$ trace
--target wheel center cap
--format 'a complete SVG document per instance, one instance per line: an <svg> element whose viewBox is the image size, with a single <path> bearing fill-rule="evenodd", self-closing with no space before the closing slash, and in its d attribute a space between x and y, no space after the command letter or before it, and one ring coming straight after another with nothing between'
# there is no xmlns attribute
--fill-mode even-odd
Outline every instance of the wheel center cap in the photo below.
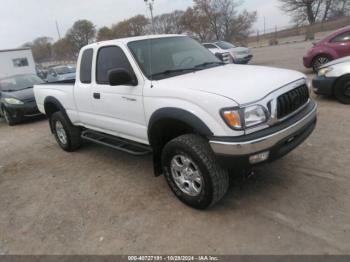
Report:
<svg viewBox="0 0 350 262"><path fill-rule="evenodd" d="M187 178L187 180L191 177L192 173L192 171L188 168L187 167L184 171L184 176L186 180Z"/></svg>

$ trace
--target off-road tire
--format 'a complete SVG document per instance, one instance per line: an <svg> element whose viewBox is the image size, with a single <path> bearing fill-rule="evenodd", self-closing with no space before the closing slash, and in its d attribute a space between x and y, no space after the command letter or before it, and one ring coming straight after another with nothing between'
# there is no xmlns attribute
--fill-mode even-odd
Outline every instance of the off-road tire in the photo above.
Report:
<svg viewBox="0 0 350 262"><path fill-rule="evenodd" d="M207 140L197 135L189 134L178 137L167 143L162 152L162 165L167 183L178 199L187 205L197 209L205 209L215 204L223 198L227 192L229 187L229 176L227 171L220 166ZM200 194L197 196L191 196L183 192L175 182L171 173L171 162L174 157L179 154L183 155L191 159L196 165L200 171L204 182Z"/></svg>
<svg viewBox="0 0 350 262"><path fill-rule="evenodd" d="M70 122L65 116L62 112L55 112L50 118L50 124L57 142L62 149L68 152L71 152L76 150L81 147L82 143L81 134L81 129L71 124ZM62 143L59 138L55 127L58 121L61 123L66 134L66 143Z"/></svg>
<svg viewBox="0 0 350 262"><path fill-rule="evenodd" d="M346 76L338 81L335 86L334 89L334 94L335 96L338 100L339 101L344 104L350 104L350 76Z"/></svg>

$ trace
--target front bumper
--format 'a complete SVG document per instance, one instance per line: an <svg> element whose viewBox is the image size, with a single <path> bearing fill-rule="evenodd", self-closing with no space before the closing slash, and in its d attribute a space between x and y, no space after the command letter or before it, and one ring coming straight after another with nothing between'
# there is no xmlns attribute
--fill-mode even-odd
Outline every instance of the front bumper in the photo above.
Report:
<svg viewBox="0 0 350 262"><path fill-rule="evenodd" d="M5 105L8 112L11 116L13 118L19 121L20 120L21 120L24 118L28 118L37 116L41 115L40 111L39 111L35 101L33 102L26 103L22 105L15 105L7 104Z"/></svg>
<svg viewBox="0 0 350 262"><path fill-rule="evenodd" d="M253 55L249 55L247 56L238 58L234 58L234 63L237 64L246 64L250 62L253 57Z"/></svg>
<svg viewBox="0 0 350 262"><path fill-rule="evenodd" d="M323 77L317 76L313 81L312 83L314 92L319 95L333 95L333 88L337 79L336 77L329 77L321 76Z"/></svg>
<svg viewBox="0 0 350 262"><path fill-rule="evenodd" d="M317 107L315 103L311 101L309 105L301 112L277 126L249 135L237 138L213 138L209 141L212 149L222 164L227 167L237 167L237 164L246 166L252 165L250 158L258 154L268 152L268 158L262 162L275 160L287 154L303 142L313 131L316 125L317 117Z"/></svg>
<svg viewBox="0 0 350 262"><path fill-rule="evenodd" d="M304 67L309 68L311 68L311 59L312 61L311 57L307 56L305 56L304 55L303 60Z"/></svg>

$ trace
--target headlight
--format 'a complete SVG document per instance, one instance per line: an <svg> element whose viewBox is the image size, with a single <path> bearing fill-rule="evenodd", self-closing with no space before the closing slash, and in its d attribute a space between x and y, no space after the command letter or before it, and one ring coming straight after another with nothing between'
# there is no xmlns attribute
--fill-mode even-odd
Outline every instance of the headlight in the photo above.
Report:
<svg viewBox="0 0 350 262"><path fill-rule="evenodd" d="M20 105L24 104L23 102L17 99L13 98L6 98L4 99L6 103L14 105Z"/></svg>
<svg viewBox="0 0 350 262"><path fill-rule="evenodd" d="M263 106L257 105L253 105L255 106L250 106L245 108L237 109L226 109L222 110L222 116L228 126L234 129L238 129L241 130L245 128L248 128L256 126L263 123L267 121L267 118L266 111Z"/></svg>
<svg viewBox="0 0 350 262"><path fill-rule="evenodd" d="M324 76L328 73L334 70L333 69L332 67L325 67L327 68L323 68L318 71L318 76Z"/></svg>
<svg viewBox="0 0 350 262"><path fill-rule="evenodd" d="M254 105L256 106L253 106L245 108L244 113L245 128L246 127L252 127L258 125L267 121L267 119L264 108L263 107L259 105Z"/></svg>

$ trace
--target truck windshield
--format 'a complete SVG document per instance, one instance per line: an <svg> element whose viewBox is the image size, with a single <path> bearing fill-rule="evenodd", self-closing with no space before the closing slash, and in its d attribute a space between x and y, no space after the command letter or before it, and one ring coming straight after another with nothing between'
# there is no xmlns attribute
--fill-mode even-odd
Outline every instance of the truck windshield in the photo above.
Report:
<svg viewBox="0 0 350 262"><path fill-rule="evenodd" d="M44 83L44 81L38 77L34 75L17 75L19 76L14 76L1 79L0 80L0 90L6 92L12 92L21 90L29 88L31 88L35 85Z"/></svg>
<svg viewBox="0 0 350 262"><path fill-rule="evenodd" d="M196 41L188 37L168 37L164 38L149 39L130 42L128 46L140 67L147 78L157 80L163 79L212 67L222 65L223 63L204 47Z"/></svg>

